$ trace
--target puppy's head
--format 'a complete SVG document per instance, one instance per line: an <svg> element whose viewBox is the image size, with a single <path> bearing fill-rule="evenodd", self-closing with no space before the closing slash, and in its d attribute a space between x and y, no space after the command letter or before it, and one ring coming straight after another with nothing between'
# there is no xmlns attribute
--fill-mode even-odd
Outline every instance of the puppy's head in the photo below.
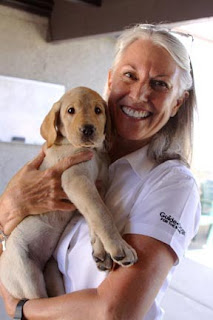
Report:
<svg viewBox="0 0 213 320"><path fill-rule="evenodd" d="M41 135L47 142L48 147L52 146L59 135L66 137L69 142L76 147L85 147L100 148L103 144L104 140L106 144L108 144L110 132L110 121L106 103L98 93L86 87L78 87L71 90L64 94L60 100L54 104L52 108L45 118L41 126Z"/></svg>

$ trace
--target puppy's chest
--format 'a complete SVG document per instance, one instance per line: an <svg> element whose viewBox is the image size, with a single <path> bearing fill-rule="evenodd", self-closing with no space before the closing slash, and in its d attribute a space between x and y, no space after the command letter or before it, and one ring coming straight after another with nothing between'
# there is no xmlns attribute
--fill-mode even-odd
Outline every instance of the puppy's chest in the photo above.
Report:
<svg viewBox="0 0 213 320"><path fill-rule="evenodd" d="M46 150L46 155L43 162L40 167L39 169L42 170L44 170L53 166L59 162L61 160L66 157L68 157L74 154L74 150L72 148L65 145L59 146L55 146L55 145Z"/></svg>
<svg viewBox="0 0 213 320"><path fill-rule="evenodd" d="M83 162L73 166L71 171L76 173L85 173L92 180L101 179L105 179L107 176L109 161L107 154L104 152L99 152L93 149L89 150L93 152L93 156L91 160ZM55 145L50 148L46 150L46 156L43 162L40 167L40 170L44 170L53 166L65 157L69 157L73 155L82 151L88 150L89 149L81 148L77 149L72 147L73 146L65 145L57 146L59 145Z"/></svg>

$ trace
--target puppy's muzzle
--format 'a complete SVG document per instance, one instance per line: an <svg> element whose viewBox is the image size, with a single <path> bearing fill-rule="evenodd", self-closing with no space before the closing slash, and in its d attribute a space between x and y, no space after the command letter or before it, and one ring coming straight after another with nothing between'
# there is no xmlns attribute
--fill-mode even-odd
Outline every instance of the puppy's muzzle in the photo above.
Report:
<svg viewBox="0 0 213 320"><path fill-rule="evenodd" d="M80 130L85 138L89 138L92 137L96 129L93 125L89 124L83 126L78 130Z"/></svg>

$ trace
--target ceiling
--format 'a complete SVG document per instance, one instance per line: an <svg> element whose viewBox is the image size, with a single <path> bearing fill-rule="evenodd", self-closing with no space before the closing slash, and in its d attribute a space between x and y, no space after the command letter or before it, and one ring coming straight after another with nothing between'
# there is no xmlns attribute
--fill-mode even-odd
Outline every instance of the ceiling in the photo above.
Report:
<svg viewBox="0 0 213 320"><path fill-rule="evenodd" d="M0 4L13 7L39 15L48 17L50 20L50 25L51 41L62 40L94 35L119 32L128 25L141 22L156 23L162 22L165 23L180 23L190 20L208 18L208 24L204 24L199 28L194 31L202 37L206 37L212 41L213 39L213 21L209 18L213 17L213 0L207 0L198 1L190 0L136 0L0 0Z"/></svg>
<svg viewBox="0 0 213 320"><path fill-rule="evenodd" d="M50 22L51 40L54 41L106 34L118 33L127 26L137 23L162 23L167 24L172 23L176 24L188 21L213 17L213 0L204 0L200 1L190 0L121 0L102 0L101 5L99 6L91 5L86 1L66 0L55 0Z"/></svg>
<svg viewBox="0 0 213 320"><path fill-rule="evenodd" d="M29 12L43 16L50 17L53 9L54 4L54 0L0 0L0 4L12 7Z"/></svg>
<svg viewBox="0 0 213 320"><path fill-rule="evenodd" d="M0 0L0 4L6 5L26 11L40 15L49 17L51 16L54 5L54 0ZM77 3L81 2L96 6L101 6L102 4L102 0L66 0L69 2L73 2Z"/></svg>

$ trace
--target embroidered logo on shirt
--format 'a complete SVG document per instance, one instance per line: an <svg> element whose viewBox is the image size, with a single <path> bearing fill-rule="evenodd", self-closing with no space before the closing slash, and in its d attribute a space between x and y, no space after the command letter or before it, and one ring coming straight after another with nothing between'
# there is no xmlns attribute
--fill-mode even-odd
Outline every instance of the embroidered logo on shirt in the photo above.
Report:
<svg viewBox="0 0 213 320"><path fill-rule="evenodd" d="M171 215L167 215L166 213L162 212L160 213L161 219L161 221L165 222L163 223L168 223L171 227L175 228L180 234L185 236L186 232L185 231L182 227L180 223L175 220Z"/></svg>

